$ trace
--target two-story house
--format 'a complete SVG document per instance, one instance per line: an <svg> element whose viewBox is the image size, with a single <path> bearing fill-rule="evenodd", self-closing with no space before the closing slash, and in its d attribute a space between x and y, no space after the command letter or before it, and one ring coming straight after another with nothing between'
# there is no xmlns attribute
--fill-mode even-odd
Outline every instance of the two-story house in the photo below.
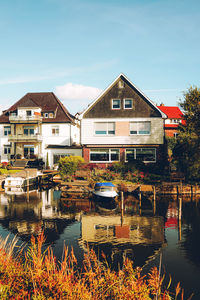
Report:
<svg viewBox="0 0 200 300"><path fill-rule="evenodd" d="M28 93L13 105L0 116L0 149L1 161L7 161L13 157L29 158L29 159L37 157L42 159L46 162L48 152L48 162L51 167L56 164L61 156L70 155L82 155L82 151L79 142L79 128L75 119L53 93L48 92L46 93Z"/></svg>
<svg viewBox="0 0 200 300"><path fill-rule="evenodd" d="M81 133L81 143L83 147L83 156L85 160L91 163L110 163L118 161L127 161L130 159L140 160L146 163L154 163L162 159L164 140L164 134L163 123L166 115L149 99L124 75L120 74L97 99L92 102L80 115Z"/></svg>
<svg viewBox="0 0 200 300"><path fill-rule="evenodd" d="M165 136L168 137L177 137L179 124L184 125L185 125L185 121L183 118L184 115L183 114L179 107L175 106L166 106L163 104L157 107L164 113L167 115L167 119L166 119L164 124Z"/></svg>

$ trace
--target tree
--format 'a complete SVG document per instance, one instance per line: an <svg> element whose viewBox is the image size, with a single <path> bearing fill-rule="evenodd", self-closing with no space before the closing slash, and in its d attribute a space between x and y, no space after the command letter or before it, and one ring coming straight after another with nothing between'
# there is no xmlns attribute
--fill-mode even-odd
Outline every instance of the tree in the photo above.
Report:
<svg viewBox="0 0 200 300"><path fill-rule="evenodd" d="M184 118L186 122L186 131L191 134L196 135L199 137L200 137L200 89L196 87L190 87L187 92L185 92L183 93L184 97L184 101L179 103L181 107L184 111Z"/></svg>
<svg viewBox="0 0 200 300"><path fill-rule="evenodd" d="M182 102L179 103L181 108L184 110L184 116L185 124L184 126L180 125L179 128L179 132L176 145L173 150L173 157L175 160L178 170L183 172L185 175L187 180L192 181L200 181L200 89L196 87L190 87L187 92L183 93L184 98Z"/></svg>

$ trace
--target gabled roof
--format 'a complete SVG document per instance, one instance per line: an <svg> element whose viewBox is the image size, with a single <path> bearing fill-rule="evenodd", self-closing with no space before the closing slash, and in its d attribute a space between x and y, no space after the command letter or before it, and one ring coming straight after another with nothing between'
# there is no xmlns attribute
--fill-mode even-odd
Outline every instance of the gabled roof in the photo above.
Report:
<svg viewBox="0 0 200 300"><path fill-rule="evenodd" d="M174 106L167 106L161 105L157 107L162 111L162 112L166 114L169 119L181 119L183 116L183 114L179 108L180 107Z"/></svg>
<svg viewBox="0 0 200 300"><path fill-rule="evenodd" d="M9 112L15 111L19 108L35 108L33 107L41 108L42 112L56 112L55 117L56 118L43 118L43 122L46 123L57 123L61 122L62 123L64 122L69 123L74 122L74 116L71 115L65 107L55 95L54 93L50 92L41 92L39 93L28 93L19 100L7 110L3 112L3 113L0 117L0 123L8 123L9 121Z"/></svg>
<svg viewBox="0 0 200 300"><path fill-rule="evenodd" d="M88 106L82 113L81 112L79 118L81 119L85 113L87 113L99 100L100 99L109 91L112 87L120 78L125 80L129 82L130 86L132 86L133 89L137 90L138 93L143 97L144 97L147 102L148 102L161 114L162 118L167 118L167 117L152 101L138 88L122 73L120 73L117 77L102 93L89 105Z"/></svg>

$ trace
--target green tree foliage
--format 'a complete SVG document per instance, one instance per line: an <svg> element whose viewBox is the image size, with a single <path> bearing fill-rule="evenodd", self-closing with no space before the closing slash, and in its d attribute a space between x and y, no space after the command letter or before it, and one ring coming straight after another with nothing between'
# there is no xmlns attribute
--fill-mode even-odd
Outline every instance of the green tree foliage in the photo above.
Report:
<svg viewBox="0 0 200 300"><path fill-rule="evenodd" d="M182 102L180 102L180 106L184 111L184 118L186 123L185 126L179 126L179 132L176 145L173 149L173 157L176 163L178 170L184 173L187 180L190 181L200 181L200 90L196 87L190 87L187 92L184 93L184 98Z"/></svg>
<svg viewBox="0 0 200 300"><path fill-rule="evenodd" d="M184 118L186 121L186 126L185 131L193 135L198 135L196 136L200 137L200 89L196 87L190 87L187 92L184 92L184 98L183 102L180 102L180 106L184 111Z"/></svg>
<svg viewBox="0 0 200 300"><path fill-rule="evenodd" d="M63 178L68 175L71 176L74 174L80 164L84 163L84 159L82 157L78 156L68 156L61 158L59 161L59 172L62 178Z"/></svg>

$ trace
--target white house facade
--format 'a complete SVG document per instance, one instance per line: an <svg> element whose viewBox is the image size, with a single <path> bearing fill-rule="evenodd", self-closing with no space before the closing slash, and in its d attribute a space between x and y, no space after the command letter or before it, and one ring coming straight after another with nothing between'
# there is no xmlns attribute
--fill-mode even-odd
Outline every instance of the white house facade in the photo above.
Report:
<svg viewBox="0 0 200 300"><path fill-rule="evenodd" d="M79 143L80 137L79 132L79 127L75 119L67 110L53 93L28 93L6 111L0 116L0 151L1 161L8 161L13 158L28 158L26 159L42 158L46 162L48 156L49 167L53 167L58 161L61 156L72 155L82 155L82 151Z"/></svg>

